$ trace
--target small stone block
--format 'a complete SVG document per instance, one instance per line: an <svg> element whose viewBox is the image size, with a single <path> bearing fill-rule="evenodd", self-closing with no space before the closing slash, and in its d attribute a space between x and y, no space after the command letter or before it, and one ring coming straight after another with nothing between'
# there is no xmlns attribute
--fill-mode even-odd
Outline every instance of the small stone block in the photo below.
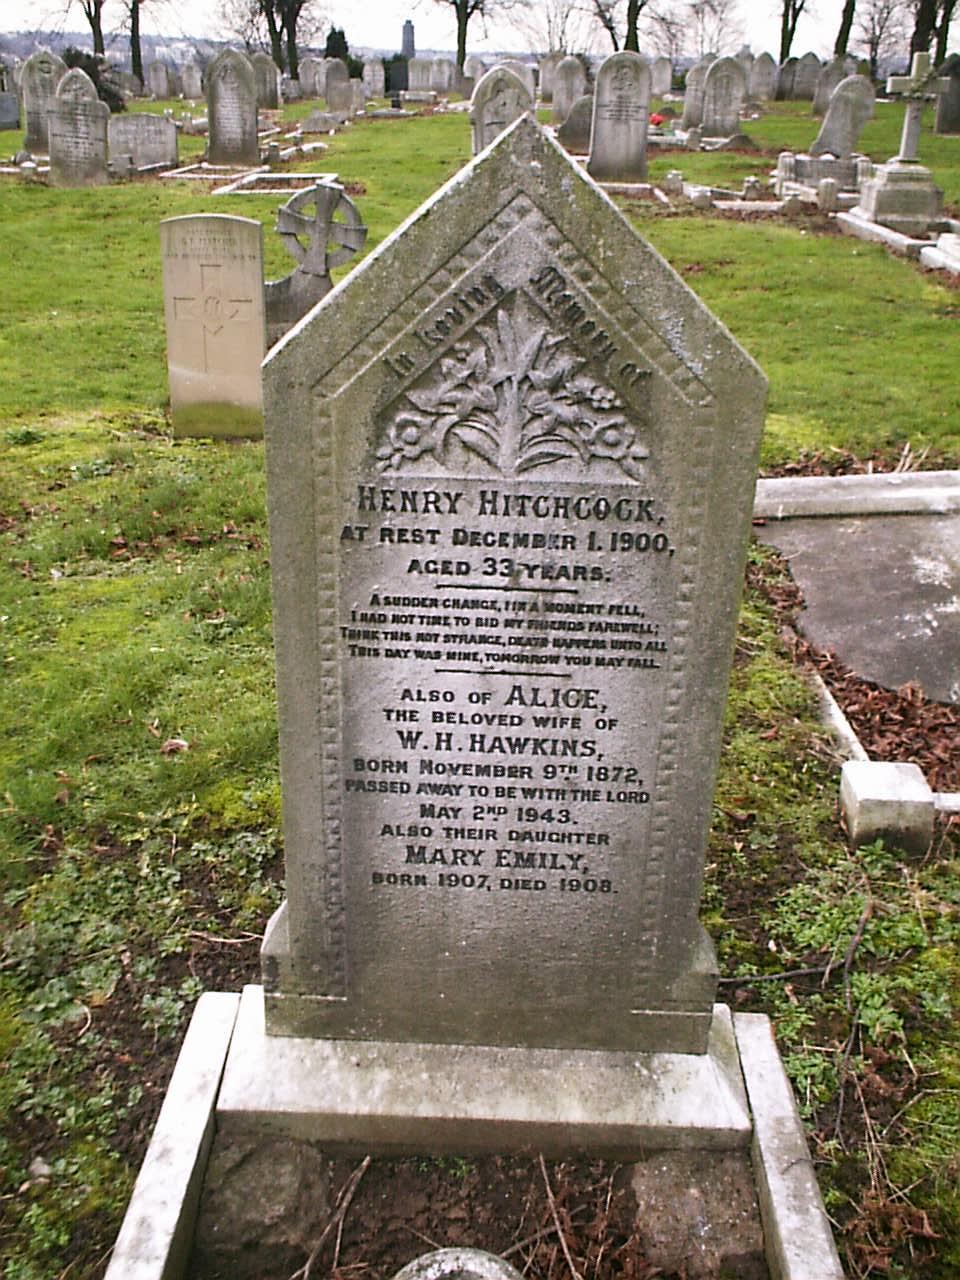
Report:
<svg viewBox="0 0 960 1280"><path fill-rule="evenodd" d="M843 1273L821 1197L790 1084L783 1067L768 1018L758 1014L736 1014L734 1021L742 1068L754 1124L753 1163L765 1236L767 1261L772 1280L843 1280Z"/></svg>
<svg viewBox="0 0 960 1280"><path fill-rule="evenodd" d="M394 1280L521 1280L520 1273L502 1258L481 1250L469 1248L445 1248L422 1256L412 1261L394 1276Z"/></svg>
<svg viewBox="0 0 960 1280"><path fill-rule="evenodd" d="M934 796L921 769L916 764L869 761L847 761L841 769L840 803L851 842L856 847L881 838L906 850L922 853L926 851L932 838L935 809Z"/></svg>
<svg viewBox="0 0 960 1280"><path fill-rule="evenodd" d="M191 1245L194 1219L213 1135L216 1098L239 1005L238 995L206 992L198 1002L184 1041L104 1279L109 1280L165 1280L183 1274Z"/></svg>

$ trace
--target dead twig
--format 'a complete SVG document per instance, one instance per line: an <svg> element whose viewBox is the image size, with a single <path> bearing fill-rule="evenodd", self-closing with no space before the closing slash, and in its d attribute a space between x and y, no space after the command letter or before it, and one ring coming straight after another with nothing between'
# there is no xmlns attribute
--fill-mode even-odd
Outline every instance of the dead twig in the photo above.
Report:
<svg viewBox="0 0 960 1280"><path fill-rule="evenodd" d="M514 1254L555 1234L557 1229L556 1225L549 1225L515 1243L501 1253L501 1257L508 1258ZM571 1220L586 1210L589 1206L585 1204L578 1206L569 1212Z"/></svg>
<svg viewBox="0 0 960 1280"><path fill-rule="evenodd" d="M863 937L865 928L873 913L874 905L872 897L869 897L862 912L855 932L845 954L843 969L843 976L845 1001L848 1012L852 1012L852 1003L850 986L852 965L856 952Z"/></svg>
<svg viewBox="0 0 960 1280"><path fill-rule="evenodd" d="M288 1280L309 1280L314 1266L319 1257L323 1247L334 1228L339 1228L343 1221L359 1184L371 1162L371 1158L368 1154L352 1173L342 1187L337 1199L335 1210L323 1231L317 1243L304 1264L290 1276ZM339 1230L337 1241L339 1245Z"/></svg>
<svg viewBox="0 0 960 1280"><path fill-rule="evenodd" d="M758 982L777 981L806 976L817 976L828 974L831 966L827 965L783 971L770 974L749 975L732 977L722 977L717 981L721 985L751 985Z"/></svg>
<svg viewBox="0 0 960 1280"><path fill-rule="evenodd" d="M407 1231L429 1245L436 1251L444 1247L440 1243L432 1239L423 1233L411 1227L407 1224L402 1224L403 1229Z"/></svg>
<svg viewBox="0 0 960 1280"><path fill-rule="evenodd" d="M562 1249L573 1280L583 1280L574 1264L563 1229L560 1222L558 1210L546 1167L545 1161L542 1153L539 1154L539 1162L548 1200Z"/></svg>

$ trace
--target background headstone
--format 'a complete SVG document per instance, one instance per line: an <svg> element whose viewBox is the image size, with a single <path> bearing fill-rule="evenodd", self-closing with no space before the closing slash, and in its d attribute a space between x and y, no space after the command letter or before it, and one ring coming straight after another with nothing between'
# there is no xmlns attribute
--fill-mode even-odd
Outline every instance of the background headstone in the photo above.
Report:
<svg viewBox="0 0 960 1280"><path fill-rule="evenodd" d="M131 155L136 170L154 166L175 167L178 162L178 131L172 119L143 112L115 114L109 117L107 132L110 159L122 155Z"/></svg>
<svg viewBox="0 0 960 1280"><path fill-rule="evenodd" d="M655 58L651 65L651 94L655 97L663 97L671 91L673 70L671 60L667 57L662 55Z"/></svg>
<svg viewBox="0 0 960 1280"><path fill-rule="evenodd" d="M575 102L585 95L587 83L585 70L579 59L572 56L564 56L557 65L554 74L552 120L556 125L565 122Z"/></svg>
<svg viewBox="0 0 960 1280"><path fill-rule="evenodd" d="M506 59L496 65L504 67L513 72L525 85L532 100L536 100L536 74L532 66L517 59Z"/></svg>
<svg viewBox="0 0 960 1280"><path fill-rule="evenodd" d="M1 91L0 96L0 131L16 130L20 129L20 119L19 98L16 92Z"/></svg>
<svg viewBox="0 0 960 1280"><path fill-rule="evenodd" d="M408 60L408 86L411 91L430 91L432 82L432 71L433 65L431 59L415 57Z"/></svg>
<svg viewBox="0 0 960 1280"><path fill-rule="evenodd" d="M948 79L949 87L939 95L936 106L935 132L939 134L960 134L960 54L951 54L938 70L939 75Z"/></svg>
<svg viewBox="0 0 960 1280"><path fill-rule="evenodd" d="M402 35L401 52L403 57L408 60L415 56L415 31L413 22L408 19L403 22Z"/></svg>
<svg viewBox="0 0 960 1280"><path fill-rule="evenodd" d="M145 73L147 92L157 100L165 100L173 96L170 74L170 70L166 64L160 61L155 61L148 64Z"/></svg>
<svg viewBox="0 0 960 1280"><path fill-rule="evenodd" d="M209 64L206 74L206 93L208 116L208 137L207 160L215 164L256 164L259 160L257 125L257 92L255 75L249 60L236 50L226 49Z"/></svg>
<svg viewBox="0 0 960 1280"><path fill-rule="evenodd" d="M706 74L713 59L709 61L702 60L688 69L685 79L684 97L681 124L682 129L699 128L702 122L704 85Z"/></svg>
<svg viewBox="0 0 960 1280"><path fill-rule="evenodd" d="M189 99L197 100L203 97L203 89L202 74L199 66L194 62L188 62L181 67L180 74L184 96Z"/></svg>
<svg viewBox="0 0 960 1280"><path fill-rule="evenodd" d="M709 67L704 80L701 132L704 137L730 137L738 133L740 128L740 114L746 100L747 84L746 75L742 66L736 58L719 58Z"/></svg>
<svg viewBox="0 0 960 1280"><path fill-rule="evenodd" d="M778 74L775 94L776 100L790 100L794 98L794 92L798 60L795 56L791 56L780 66Z"/></svg>
<svg viewBox="0 0 960 1280"><path fill-rule="evenodd" d="M543 103L552 103L555 80L556 68L563 56L561 53L556 52L548 54L539 61L539 89L540 97Z"/></svg>
<svg viewBox="0 0 960 1280"><path fill-rule="evenodd" d="M826 112L835 89L848 75L846 59L842 58L834 58L821 68L816 83L812 106L812 114L816 116L823 116Z"/></svg>
<svg viewBox="0 0 960 1280"><path fill-rule="evenodd" d="M266 53L258 52L251 56L250 61L254 71L256 82L256 96L258 108L275 109L280 106L280 74L272 58Z"/></svg>
<svg viewBox="0 0 960 1280"><path fill-rule="evenodd" d="M323 61L309 56L300 60L298 70L302 95L307 98L324 97L323 90L324 86L320 82L323 77Z"/></svg>
<svg viewBox="0 0 960 1280"><path fill-rule="evenodd" d="M350 78L346 67L340 60L331 60L326 69L325 99L328 111L334 114L348 115L352 112L354 104L353 91Z"/></svg>
<svg viewBox="0 0 960 1280"><path fill-rule="evenodd" d="M822 68L822 63L818 56L812 52L808 52L799 59L795 68L792 87L792 97L797 100L813 100L817 82Z"/></svg>
<svg viewBox="0 0 960 1280"><path fill-rule="evenodd" d="M765 101L773 98L776 90L778 66L774 58L768 52L763 52L755 59L751 69L749 81L749 96L751 100L759 102Z"/></svg>
<svg viewBox="0 0 960 1280"><path fill-rule="evenodd" d="M465 79L473 79L475 87L488 69L486 64L479 56L471 54L465 58L463 72Z"/></svg>
<svg viewBox="0 0 960 1280"><path fill-rule="evenodd" d="M557 129L556 138L568 152L578 155L586 155L589 151L593 112L593 96L588 93L577 99L569 111L565 120Z"/></svg>
<svg viewBox="0 0 960 1280"><path fill-rule="evenodd" d="M160 223L171 413L175 435L256 437L262 434L262 392L260 366L265 349L262 248L262 225L256 220L223 215L205 214L166 219Z"/></svg>
<svg viewBox="0 0 960 1280"><path fill-rule="evenodd" d="M525 84L509 69L501 65L495 67L484 75L474 90L470 105L470 117L472 129L472 150L475 155L492 143L506 128L527 111L533 110L534 102Z"/></svg>
<svg viewBox="0 0 960 1280"><path fill-rule="evenodd" d="M856 75L843 79L833 93L818 135L810 150L813 155L832 154L842 159L850 156L855 150L864 126L874 113L875 91L872 83L867 77Z"/></svg>
<svg viewBox="0 0 960 1280"><path fill-rule="evenodd" d="M593 103L588 172L597 180L629 182L643 181L647 174L646 146L651 94L651 70L646 60L637 53L622 51L606 59L597 72Z"/></svg>
<svg viewBox="0 0 960 1280"><path fill-rule="evenodd" d="M68 71L61 80L48 113L50 181L53 186L68 187L102 185L108 182L108 141L107 132L110 113L106 104L100 101L93 81L79 67Z"/></svg>
<svg viewBox="0 0 960 1280"><path fill-rule="evenodd" d="M369 98L384 98L386 89L384 64L380 58L364 61L362 76L364 87Z"/></svg>
<svg viewBox="0 0 960 1280"><path fill-rule="evenodd" d="M59 83L67 70L66 64L57 56L46 49L40 49L25 60L21 69L20 90L23 103L25 134L23 145L25 150L45 153L48 149L48 111L53 101Z"/></svg>
<svg viewBox="0 0 960 1280"><path fill-rule="evenodd" d="M456 74L456 64L447 57L438 56L432 60L430 88L438 93L445 94L449 93L453 88Z"/></svg>

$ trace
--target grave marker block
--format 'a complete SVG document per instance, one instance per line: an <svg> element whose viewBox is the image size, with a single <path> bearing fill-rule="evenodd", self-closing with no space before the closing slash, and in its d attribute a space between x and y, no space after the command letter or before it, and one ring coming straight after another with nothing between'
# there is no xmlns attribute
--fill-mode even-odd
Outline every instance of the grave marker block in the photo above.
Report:
<svg viewBox="0 0 960 1280"><path fill-rule="evenodd" d="M48 132L51 184L60 187L75 187L107 184L108 133L109 107L99 99L93 82L80 68L68 70L61 80L48 113Z"/></svg>

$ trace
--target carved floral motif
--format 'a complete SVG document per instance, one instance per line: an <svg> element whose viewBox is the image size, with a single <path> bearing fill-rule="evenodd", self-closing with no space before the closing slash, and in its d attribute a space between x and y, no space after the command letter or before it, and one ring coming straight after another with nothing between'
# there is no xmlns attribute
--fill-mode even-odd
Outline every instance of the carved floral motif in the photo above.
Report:
<svg viewBox="0 0 960 1280"><path fill-rule="evenodd" d="M508 478L560 460L579 459L585 466L598 459L614 461L626 475L639 480L647 455L615 392L590 376L581 357L562 350L565 338L548 336L547 327L515 322L502 307L496 314L496 325L479 326L437 363L427 381L409 389L391 421L377 455L383 471L397 470L429 453L443 465L454 440Z"/></svg>

